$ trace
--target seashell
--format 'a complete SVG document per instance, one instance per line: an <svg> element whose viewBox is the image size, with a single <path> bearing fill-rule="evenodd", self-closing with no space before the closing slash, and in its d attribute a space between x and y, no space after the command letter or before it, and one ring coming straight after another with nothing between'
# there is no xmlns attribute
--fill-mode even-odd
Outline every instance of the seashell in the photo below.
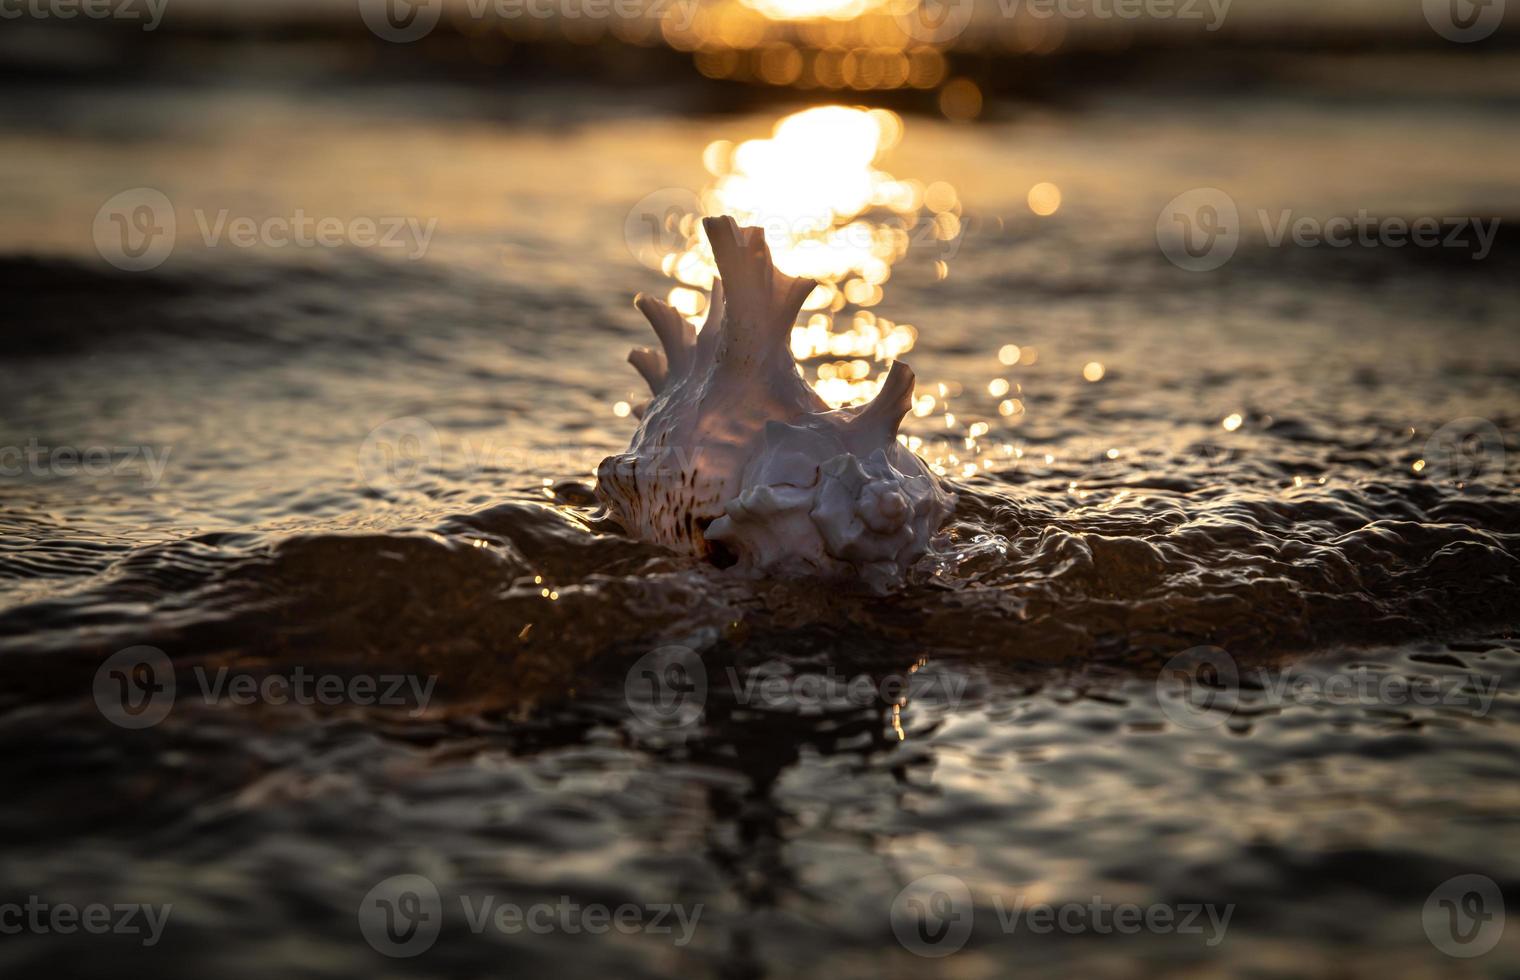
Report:
<svg viewBox="0 0 1520 980"><path fill-rule="evenodd" d="M727 216L703 220L718 268L707 319L700 332L664 302L640 294L635 303L653 327L663 349L636 348L628 359L652 388L652 400L635 410L640 422L627 452L604 459L598 469L597 497L634 537L749 571L798 577L856 578L881 591L900 581L907 568L926 553L931 538L953 511L955 497L897 437L898 426L911 405L915 377L906 363L894 362L876 398L860 408L831 410L806 383L789 349L790 330L814 282L787 276L774 267L761 228L742 228Z"/></svg>

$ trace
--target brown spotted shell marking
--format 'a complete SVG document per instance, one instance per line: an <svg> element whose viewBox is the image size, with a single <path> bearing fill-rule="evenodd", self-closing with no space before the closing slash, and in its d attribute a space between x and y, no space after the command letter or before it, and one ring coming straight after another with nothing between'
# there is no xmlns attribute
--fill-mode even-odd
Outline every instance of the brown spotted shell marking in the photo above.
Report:
<svg viewBox="0 0 1520 980"><path fill-rule="evenodd" d="M700 334L668 304L641 294L635 303L653 327L663 349L636 348L628 358L653 390L627 452L606 458L598 468L597 495L632 536L688 553L716 557L713 542L721 540L727 556L748 566L801 573L843 574L886 561L899 571L924 553L929 537L948 516L954 501L918 458L896 440L897 428L912 402L913 374L905 363L894 363L878 397L862 408L831 411L803 379L789 348L790 329L815 282L786 276L774 267L761 228L742 228L727 216L703 220L719 271L706 320Z"/></svg>

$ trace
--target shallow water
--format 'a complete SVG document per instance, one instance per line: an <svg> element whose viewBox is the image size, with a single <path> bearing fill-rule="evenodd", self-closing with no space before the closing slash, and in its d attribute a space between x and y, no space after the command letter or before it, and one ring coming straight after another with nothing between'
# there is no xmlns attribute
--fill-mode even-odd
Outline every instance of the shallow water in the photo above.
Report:
<svg viewBox="0 0 1520 980"><path fill-rule="evenodd" d="M626 349L649 339L628 297L671 282L637 262L619 232L633 203L661 188L701 188L704 146L764 136L786 111L689 119L637 113L579 92L531 99L439 89L367 93L232 86L158 96L74 88L10 113L0 249L12 303L10 355L0 369L9 446L127 447L105 475L71 474L55 458L0 483L0 619L8 895L174 904L161 944L144 951L131 937L8 936L0 963L88 971L138 961L159 975L487 974L940 975L1209 973L1500 976L1520 968L1514 927L1481 959L1443 956L1421 916L1433 891L1460 874L1485 874L1515 909L1520 650L1513 636L1520 516L1515 490L1520 249L1506 224L1481 262L1459 249L1270 247L1253 222L1257 208L1311 216L1520 214L1506 103L1328 100L1309 81L1260 97L1115 97L1064 110L1022 105L974 128L911 117L885 165L895 176L954 186L967 231L958 242L914 242L873 309L919 331L909 359L935 408L906 427L961 484L956 522L904 591L884 598L742 579L623 539L584 502L591 469L633 429L612 405L638 396ZM419 261L379 250L205 247L192 214L283 215L436 216L438 232ZM665 933L472 933L462 898L702 907L688 943ZM1233 907L1225 935L1005 930L996 912L1012 902L1089 902ZM143 184L168 193L182 223L173 258L154 271L121 274L95 254L90 224L104 199ZM1225 188L1248 217L1239 251L1212 274L1174 268L1155 245L1157 210L1198 186ZM287 675L309 672L436 684L395 707L207 703L202 678ZM442 934L425 956L385 960L366 945L355 910L379 881L424 874L442 895ZM178 697L158 725L126 731L103 718L93 691L104 658L138 644L159 648L176 666ZM930 873L965 882L971 933L953 957L922 959L893 936L899 889ZM706 674L700 713L647 699L638 665ZM1188 649L1236 674L1192 695L1162 666ZM422 465L375 468L378 451L420 433ZM1060 210L1038 218L1025 196L1041 180L1060 185ZM1006 379L1024 411L1001 416L993 380Z"/></svg>

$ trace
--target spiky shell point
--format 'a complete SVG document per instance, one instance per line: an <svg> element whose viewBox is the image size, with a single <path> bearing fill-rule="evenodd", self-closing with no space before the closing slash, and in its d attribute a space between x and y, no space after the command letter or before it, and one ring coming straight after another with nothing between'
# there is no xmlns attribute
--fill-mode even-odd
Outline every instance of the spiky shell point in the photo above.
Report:
<svg viewBox="0 0 1520 980"><path fill-rule="evenodd" d="M931 538L953 511L955 498L917 456L897 440L898 426L911 405L914 377L906 363L894 362L876 398L860 408L831 410L802 379L788 345L791 328L814 282L785 275L774 267L761 228L742 228L727 216L703 219L719 272L704 325L699 333L669 305L642 294L635 301L659 337L661 349L637 348L628 357L653 391L627 452L606 458L598 468L597 497L633 537L750 571L792 577L855 578L880 591L892 587L927 550Z"/></svg>

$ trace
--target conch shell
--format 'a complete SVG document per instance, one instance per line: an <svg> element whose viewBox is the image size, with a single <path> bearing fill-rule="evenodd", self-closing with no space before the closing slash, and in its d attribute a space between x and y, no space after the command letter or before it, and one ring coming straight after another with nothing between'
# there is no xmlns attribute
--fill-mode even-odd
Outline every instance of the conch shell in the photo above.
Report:
<svg viewBox="0 0 1520 980"><path fill-rule="evenodd" d="M815 282L786 276L774 267L761 228L742 228L727 216L703 220L720 276L713 289L708 316L700 333L668 304L641 294L635 304L651 323L663 349L635 348L628 358L654 392L651 401L635 410L641 419L627 452L606 458L598 468L597 497L632 536L729 566L784 576L860 579L879 591L897 584L953 510L955 497L897 437L898 426L911 405L915 377L906 363L894 362L876 398L860 408L831 410L804 380L789 349L790 328Z"/></svg>

